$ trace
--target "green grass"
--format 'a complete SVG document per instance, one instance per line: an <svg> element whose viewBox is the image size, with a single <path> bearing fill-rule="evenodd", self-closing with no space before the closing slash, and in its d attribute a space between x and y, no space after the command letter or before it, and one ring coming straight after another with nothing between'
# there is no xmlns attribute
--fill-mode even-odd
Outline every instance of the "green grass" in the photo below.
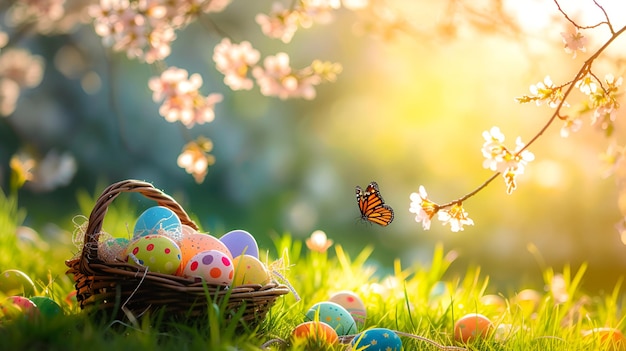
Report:
<svg viewBox="0 0 626 351"><path fill-rule="evenodd" d="M20 269L33 278L39 295L51 297L63 307L63 315L51 318L5 320L0 323L0 348L9 350L63 350L80 349L92 351L107 350L258 350L264 343L274 340L270 348L345 350L347 345L288 345L291 331L304 320L304 316L310 305L327 299L331 294L340 290L350 290L363 297L368 313L365 328L383 327L419 337L402 336L404 350L440 350L431 341L440 345L461 347L473 350L598 350L607 349L598 336L582 337L584 331L599 327L611 327L624 331L623 296L620 282L616 282L615 289L606 295L592 296L585 294L580 285L586 266L573 271L569 266L556 270L545 266L543 279L548 287L553 281L562 283L557 293L549 289L539 291L537 300L524 299L520 291L502 292L491 290L488 277L481 274L480 267L468 267L463 275L453 275L447 272L455 257L454 252L448 252L440 245L433 248L433 260L427 265L404 266L399 260L394 260L392 273L384 275L367 261L374 248L368 246L351 258L340 245L335 245L326 253L310 252L303 243L285 234L274 238L275 247L269 249L270 260L282 257L282 263L273 267L288 279L300 298L292 294L280 298L261 325L255 328L242 330L223 317L223 311L209 308L206 318L193 321L171 321L158 314L141 318L137 322L101 319L87 315L65 300L73 285L63 262L77 252L70 239L53 241L48 248L17 241L14 233L27 214L18 208L17 199L0 194L0 270ZM468 313L480 313L488 316L499 331L466 344L454 342L453 331L455 320ZM126 222L131 224L138 211L121 197L107 215L105 230L127 236ZM84 192L78 196L80 207L88 214L95 199ZM484 295L499 295L504 305L485 303Z"/></svg>

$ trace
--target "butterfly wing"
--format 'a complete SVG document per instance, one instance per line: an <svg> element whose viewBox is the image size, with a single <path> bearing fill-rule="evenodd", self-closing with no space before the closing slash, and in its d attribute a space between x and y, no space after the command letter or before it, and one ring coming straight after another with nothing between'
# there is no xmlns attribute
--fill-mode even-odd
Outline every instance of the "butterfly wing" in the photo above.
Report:
<svg viewBox="0 0 626 351"><path fill-rule="evenodd" d="M356 189L357 202L361 213L361 218L380 225L382 226L386 226L390 224L394 217L393 209L389 206L385 204L378 187L377 183L373 181L366 188L364 192L361 187L357 186Z"/></svg>
<svg viewBox="0 0 626 351"><path fill-rule="evenodd" d="M393 221L394 215L393 209L389 205L384 204L371 211L371 212L366 219L374 223L378 224L382 226L387 226Z"/></svg>

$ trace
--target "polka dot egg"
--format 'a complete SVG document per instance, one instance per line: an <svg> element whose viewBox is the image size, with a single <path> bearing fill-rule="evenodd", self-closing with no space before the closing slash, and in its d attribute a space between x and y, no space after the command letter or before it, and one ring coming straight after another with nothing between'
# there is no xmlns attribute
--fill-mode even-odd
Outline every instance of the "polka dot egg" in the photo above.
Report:
<svg viewBox="0 0 626 351"><path fill-rule="evenodd" d="M229 286L233 280L234 272L233 263L229 257L221 251L213 250L209 250L197 254L188 262L183 271L183 275L187 277L193 277L203 279L205 280L207 284Z"/></svg>
<svg viewBox="0 0 626 351"><path fill-rule="evenodd" d="M25 297L21 296L10 296L3 301L0 305L0 315L7 319L14 319L21 316L30 317L35 317L39 316L39 311L36 306L34 302Z"/></svg>
<svg viewBox="0 0 626 351"><path fill-rule="evenodd" d="M306 315L307 321L318 321L329 324L336 331L338 335L348 335L357 332L357 327L353 318L345 308L336 303L325 301L327 302L321 302L314 305L307 311Z"/></svg>
<svg viewBox="0 0 626 351"><path fill-rule="evenodd" d="M167 274L172 274L176 272L181 264L182 256L181 250L177 244L169 237L162 235L149 235L138 238L128 246L127 251L129 263L141 266L148 267L149 271Z"/></svg>
<svg viewBox="0 0 626 351"><path fill-rule="evenodd" d="M358 295L353 292L349 291L341 291L332 295L329 299L330 302L333 302L338 304L345 308L352 316L355 321L361 326L365 324L366 316L366 310L365 305L363 301Z"/></svg>
<svg viewBox="0 0 626 351"><path fill-rule="evenodd" d="M216 238L208 234L194 233L184 235L181 243L182 257L182 266L185 267L189 261L197 254L205 251L214 250L222 252L232 260L233 258L228 248L220 241Z"/></svg>

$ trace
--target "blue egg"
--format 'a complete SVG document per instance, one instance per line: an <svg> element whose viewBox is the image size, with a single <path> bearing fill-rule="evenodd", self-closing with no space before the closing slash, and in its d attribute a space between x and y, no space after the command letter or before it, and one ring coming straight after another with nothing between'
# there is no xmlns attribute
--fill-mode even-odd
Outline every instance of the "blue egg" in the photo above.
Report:
<svg viewBox="0 0 626 351"><path fill-rule="evenodd" d="M251 234L246 231L242 230L232 230L222 236L219 240L229 249L231 253L233 258L239 256L243 254L252 256L259 259L259 251L257 243L255 239Z"/></svg>
<svg viewBox="0 0 626 351"><path fill-rule="evenodd" d="M384 328L371 328L355 336L351 343L352 349L356 350L379 351L400 351L402 348L402 342L398 335L394 331Z"/></svg>
<svg viewBox="0 0 626 351"><path fill-rule="evenodd" d="M351 314L343 307L337 303L325 301L326 302L321 302L314 305L306 312L306 321L317 321L325 323L331 326L336 331L338 335L346 335L354 333L358 331L355 321Z"/></svg>
<svg viewBox="0 0 626 351"><path fill-rule="evenodd" d="M154 206L144 211L138 218L134 227L133 234L133 239L149 235L166 235L172 237L182 235L182 225L180 220L176 214L169 208L161 206Z"/></svg>

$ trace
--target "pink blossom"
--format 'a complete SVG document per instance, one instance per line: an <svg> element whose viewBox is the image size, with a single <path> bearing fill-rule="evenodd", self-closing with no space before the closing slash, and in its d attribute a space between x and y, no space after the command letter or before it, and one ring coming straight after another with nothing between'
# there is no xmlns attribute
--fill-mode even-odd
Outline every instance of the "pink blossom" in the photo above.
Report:
<svg viewBox="0 0 626 351"><path fill-rule="evenodd" d="M311 235L305 242L307 247L312 251L323 253L327 251L333 244L333 240L327 238L326 233L320 230L315 230Z"/></svg>
<svg viewBox="0 0 626 351"><path fill-rule="evenodd" d="M201 137L196 140L192 141L185 145L182 152L177 159L177 163L179 167L184 168L186 172L192 175L197 183L202 183L204 180L208 172L208 166L215 164L215 157L208 153L212 150L213 146L212 142L209 139Z"/></svg>
<svg viewBox="0 0 626 351"><path fill-rule="evenodd" d="M159 113L169 122L174 122L179 121L189 128L193 127L196 123L201 124L212 121L215 117L214 108L216 103L220 102L223 98L221 94L211 94L205 97L198 92L203 82L200 74L193 74L188 79L188 71L174 67L170 67L159 76L151 79L148 84L153 93L153 99L155 102L164 101L159 109Z"/></svg>
<svg viewBox="0 0 626 351"><path fill-rule="evenodd" d="M26 50L22 49L5 49L0 55L0 77L11 79L21 87L19 88L33 88L40 84L43 77L44 67L44 61L42 57L32 54Z"/></svg>
<svg viewBox="0 0 626 351"><path fill-rule="evenodd" d="M566 138L572 133L579 131L582 126L583 123L581 119L577 118L573 119L566 119L560 131L560 133L561 137Z"/></svg>
<svg viewBox="0 0 626 351"><path fill-rule="evenodd" d="M20 88L18 84L12 80L4 78L0 78L0 116L7 116L13 113L15 110L17 102L20 92Z"/></svg>
<svg viewBox="0 0 626 351"><path fill-rule="evenodd" d="M146 0L132 3L127 0L100 0L99 5L91 6L88 10L89 15L94 18L94 26L96 33L103 38L103 45L112 47L116 51L126 51L128 58L136 58L151 63L165 59L171 52L171 44L175 39L174 24L169 21L173 19L166 17L168 8L161 6L154 0Z"/></svg>
<svg viewBox="0 0 626 351"><path fill-rule="evenodd" d="M301 19L301 24L303 27L307 27L311 26L313 21L321 23L328 23L333 19L332 11L340 8L342 3L338 0L304 0L300 2L302 7L301 12L301 17L305 17L308 23L303 24Z"/></svg>
<svg viewBox="0 0 626 351"><path fill-rule="evenodd" d="M214 49L213 61L215 61L217 70L225 75L224 83L234 90L250 90L253 85L253 81L248 78L247 74L250 68L256 64L260 58L260 53L251 46L250 42L244 41L239 44L232 44L228 38L224 38Z"/></svg>
<svg viewBox="0 0 626 351"><path fill-rule="evenodd" d="M468 217L467 212L463 208L462 204L456 202L449 210L439 211L438 215L438 219L444 223L442 224L450 224L451 231L453 232L464 231L464 225L474 225L473 220Z"/></svg>
<svg viewBox="0 0 626 351"><path fill-rule="evenodd" d="M195 0L196 3L197 2L199 1L201 4L201 8L204 13L219 12L223 11L231 2L232 0ZM190 0L193 2L194 0Z"/></svg>
<svg viewBox="0 0 626 351"><path fill-rule="evenodd" d="M281 99L285 99L293 97L302 97L306 99L313 99L316 94L313 85L319 82L319 77L315 76L308 76L300 77L294 73L289 65L289 56L285 53L279 53L275 56L269 56L265 58L263 67L254 67L253 74L260 88L263 95L270 96L276 96Z"/></svg>
<svg viewBox="0 0 626 351"><path fill-rule="evenodd" d="M597 85L592 76L590 74L575 82L575 87L579 88L579 89L583 94L588 95L589 95L596 92L597 90Z"/></svg>
<svg viewBox="0 0 626 351"><path fill-rule="evenodd" d="M411 203L410 204L409 212L416 214L415 219L417 223L421 222L424 230L430 230L431 220L435 214L439 211L439 206L433 202L428 199L428 195L424 187L425 186L420 185L417 193L411 193L410 196Z"/></svg>
<svg viewBox="0 0 626 351"><path fill-rule="evenodd" d="M589 40L581 34L577 29L575 32L562 32L561 35L563 40L565 52L569 54L573 54L572 58L576 58L578 52L586 52L585 46Z"/></svg>
<svg viewBox="0 0 626 351"><path fill-rule="evenodd" d="M281 3L277 2L273 4L271 13L269 15L263 14L258 14L255 18L256 22L261 26L262 31L267 37L279 39L285 43L289 43L293 37L298 28L299 15L297 12L286 9L284 9Z"/></svg>

